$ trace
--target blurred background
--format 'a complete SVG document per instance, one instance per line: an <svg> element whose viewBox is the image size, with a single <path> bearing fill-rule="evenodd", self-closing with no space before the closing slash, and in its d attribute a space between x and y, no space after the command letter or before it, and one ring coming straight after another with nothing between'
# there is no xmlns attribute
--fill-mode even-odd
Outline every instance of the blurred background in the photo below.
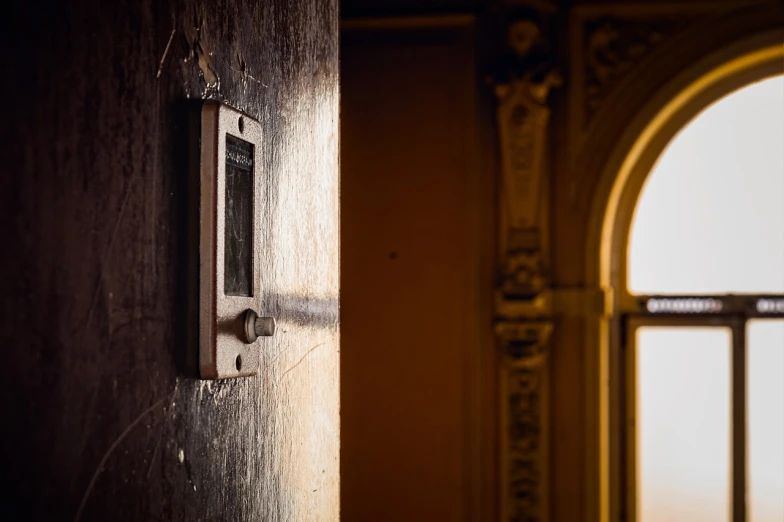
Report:
<svg viewBox="0 0 784 522"><path fill-rule="evenodd" d="M784 286L784 35L773 23L768 41L753 12L779 13L781 4L758 2L423 2L346 0L341 10L341 224L342 512L344 520L504 520L775 521L784 518L784 323L779 312L761 313L756 307L781 306ZM766 59L751 55L769 44L774 48Z"/></svg>

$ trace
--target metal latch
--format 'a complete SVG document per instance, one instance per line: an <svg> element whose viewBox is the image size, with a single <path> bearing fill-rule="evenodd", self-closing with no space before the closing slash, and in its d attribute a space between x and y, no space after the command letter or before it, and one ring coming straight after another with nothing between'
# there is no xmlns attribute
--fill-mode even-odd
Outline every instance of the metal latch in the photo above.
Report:
<svg viewBox="0 0 784 522"><path fill-rule="evenodd" d="M261 308L260 221L263 181L261 148L262 128L258 122L227 105L206 101L202 107L200 121L199 236L199 362L201 378L220 379L255 375L259 370L260 356L258 338L275 334L275 318L260 317L258 312Z"/></svg>

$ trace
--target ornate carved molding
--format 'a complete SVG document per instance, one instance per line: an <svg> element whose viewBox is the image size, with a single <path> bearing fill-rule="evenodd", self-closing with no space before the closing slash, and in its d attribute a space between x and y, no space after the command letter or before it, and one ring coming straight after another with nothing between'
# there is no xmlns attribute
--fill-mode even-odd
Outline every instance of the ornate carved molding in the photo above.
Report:
<svg viewBox="0 0 784 522"><path fill-rule="evenodd" d="M496 323L496 331L502 351L510 360L506 362L510 367L521 368L530 368L542 366L545 362L547 345L553 328L552 322L548 320L536 320L522 319L515 321L500 321Z"/></svg>
<svg viewBox="0 0 784 522"><path fill-rule="evenodd" d="M499 347L502 352L501 383L502 424L501 428L502 510L504 520L538 522L547 520L547 378L547 349L553 326L550 293L548 200L549 196L548 139L550 120L549 93L562 84L561 74L546 46L541 18L544 10L540 8L534 15L513 19L507 29L507 51L494 72L493 85L497 100L497 120L502 170L500 188L501 214L499 218L501 254L500 274L496 297L496 331Z"/></svg>
<svg viewBox="0 0 784 522"><path fill-rule="evenodd" d="M501 289L504 298L515 300L532 300L547 287L546 252L543 239L546 234L547 166L547 140L549 127L550 111L547 103L550 91L562 84L561 75L543 46L540 28L533 20L522 19L511 22L508 31L508 44L510 51L502 62L494 77L494 88L498 101L497 112L502 168L501 199L503 210L501 221L504 264Z"/></svg>
<svg viewBox="0 0 784 522"><path fill-rule="evenodd" d="M651 52L655 48L669 36L685 26L691 18L677 17L673 16L668 18L636 19L623 19L607 17L586 21L584 26L585 72L585 123L587 124L604 101L630 71L648 56Z"/></svg>
<svg viewBox="0 0 784 522"><path fill-rule="evenodd" d="M508 415L507 438L508 484L507 497L510 501L506 515L508 521L519 521L545 520L547 508L547 439L543 436L546 432L546 403L545 374L540 366L530 368L518 368L509 372L506 391Z"/></svg>
<svg viewBox="0 0 784 522"><path fill-rule="evenodd" d="M501 436L504 477L504 518L509 521L547 521L547 437L547 349L552 327L552 322L544 320L532 321L522 319L515 321L502 321L497 323L496 330L505 361L502 378L503 431Z"/></svg>

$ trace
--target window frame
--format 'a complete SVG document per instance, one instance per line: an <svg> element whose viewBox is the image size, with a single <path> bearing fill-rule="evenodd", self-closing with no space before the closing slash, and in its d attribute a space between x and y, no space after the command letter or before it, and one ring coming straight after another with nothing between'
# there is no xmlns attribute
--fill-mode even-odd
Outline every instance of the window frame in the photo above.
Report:
<svg viewBox="0 0 784 522"><path fill-rule="evenodd" d="M745 522L747 518L748 465L749 451L748 445L747 384L747 324L754 319L784 319L784 310L771 313L760 313L757 307L729 308L724 312L686 313L659 313L649 311L644 302L654 296L637 296L641 299L638 309L620 314L617 319L621 332L620 338L618 383L616 391L619 397L616 412L618 416L616 439L620 445L619 458L616 469L621 495L618 519L627 522L637 522L637 471L636 350L636 330L641 327L700 327L727 328L732 332L731 355L731 467L730 474L731 480L730 511L733 522ZM748 303L770 298L770 295L727 295L722 297L731 303ZM697 296L667 296L668 299L693 299ZM784 302L784 294L774 296Z"/></svg>
<svg viewBox="0 0 784 522"><path fill-rule="evenodd" d="M639 109L633 120L625 123L625 128L602 166L594 196L588 225L586 279L587 285L595 285L607 298L603 312L587 320L585 356L585 395L586 423L585 449L586 521L615 522L624 520L627 490L621 481L625 434L618 413L620 400L619 377L623 374L620 355L624 342L626 317L640 312L639 298L673 298L679 296L633 296L627 290L627 257L628 239L635 207L646 179L665 147L686 123L715 101L746 85L784 73L784 48L781 44L781 31L766 30L747 36L707 55L676 75ZM739 310L739 302L752 296L715 296L732 303L730 310ZM750 309L739 315L751 318Z"/></svg>
<svg viewBox="0 0 784 522"><path fill-rule="evenodd" d="M746 382L747 360L746 341L748 320L769 318L784 319L784 294L762 294L740 293L716 294L632 294L629 290L629 247L635 212L645 183L653 172L657 156L645 176L639 177L629 198L630 212L618 228L623 240L623 248L620 253L616 252L619 307L615 314L619 334L616 338L619 361L616 367L616 409L609 414L618 416L614 437L620 447L617 452L619 461L615 470L618 475L619 510L618 520L622 522L637 522L636 421L636 330L643 326L676 327L726 327L732 332L731 359L731 478L730 510L732 522L746 522L748 513L747 502L748 479L747 414L747 387ZM733 91L712 101L717 101L754 82L737 86ZM764 78L784 77L784 62L780 72ZM767 312L763 303L773 302L772 308ZM681 126L667 143L676 138Z"/></svg>

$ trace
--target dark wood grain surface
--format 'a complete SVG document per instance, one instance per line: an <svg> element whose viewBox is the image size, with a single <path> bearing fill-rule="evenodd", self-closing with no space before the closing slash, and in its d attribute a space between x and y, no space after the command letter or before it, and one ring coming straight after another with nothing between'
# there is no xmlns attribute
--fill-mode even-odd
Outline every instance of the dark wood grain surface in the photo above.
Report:
<svg viewBox="0 0 784 522"><path fill-rule="evenodd" d="M2 478L0 518L6 520L337 520L339 508L338 313L338 139L337 0L110 2L78 0L62 4L17 3L6 10L2 43L4 109L0 211L4 243L0 254L2 305ZM187 340L189 299L185 283L193 246L188 240L187 114L196 99L217 98L261 121L269 211L263 218L263 311L278 317L278 334L262 344L262 369L258 377L222 382L197 381L189 366L198 348Z"/></svg>

